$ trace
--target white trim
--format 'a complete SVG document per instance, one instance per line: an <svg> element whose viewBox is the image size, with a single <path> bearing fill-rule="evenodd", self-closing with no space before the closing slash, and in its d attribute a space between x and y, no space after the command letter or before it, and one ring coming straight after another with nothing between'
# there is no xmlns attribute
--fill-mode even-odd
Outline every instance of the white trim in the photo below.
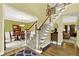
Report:
<svg viewBox="0 0 79 59"><path fill-rule="evenodd" d="M60 45L63 43L61 42L51 41L51 43L55 44Z"/></svg>
<svg viewBox="0 0 79 59"><path fill-rule="evenodd" d="M52 42L50 43L57 44L57 42L55 41L50 41Z"/></svg>
<svg viewBox="0 0 79 59"><path fill-rule="evenodd" d="M27 31L25 29L25 47L27 43Z"/></svg>
<svg viewBox="0 0 79 59"><path fill-rule="evenodd" d="M39 50L35 49L36 52L41 53L42 53L42 50Z"/></svg>
<svg viewBox="0 0 79 59"><path fill-rule="evenodd" d="M58 45L61 45L62 43L63 42L58 42Z"/></svg>
<svg viewBox="0 0 79 59"><path fill-rule="evenodd" d="M48 42L44 44L41 48L43 48L50 44L50 42Z"/></svg>
<svg viewBox="0 0 79 59"><path fill-rule="evenodd" d="M39 49L39 38L38 31L36 31L36 49Z"/></svg>

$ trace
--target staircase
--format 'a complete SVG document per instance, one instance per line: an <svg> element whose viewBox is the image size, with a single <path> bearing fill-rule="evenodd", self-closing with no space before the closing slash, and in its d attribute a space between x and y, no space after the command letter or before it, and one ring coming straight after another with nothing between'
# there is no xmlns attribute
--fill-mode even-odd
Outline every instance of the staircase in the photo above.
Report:
<svg viewBox="0 0 79 59"><path fill-rule="evenodd" d="M50 21L49 23L43 25L40 31L39 35L40 39L39 38L40 42L39 40L40 44L40 48L44 48L47 44L48 45L46 41L46 39L53 25ZM48 42L49 43L50 42L50 38Z"/></svg>
<svg viewBox="0 0 79 59"><path fill-rule="evenodd" d="M50 38L48 42L46 41L46 39L49 33L50 33L52 27L53 28L54 25L53 24L57 17L61 15L61 13L66 9L66 7L68 7L70 5L69 3L67 4L66 3L61 3L61 4L59 4L57 3L55 7L56 8L55 14L52 14L50 19L50 17L47 17L47 19L44 22L41 27L41 25L39 29L36 29L36 33L31 36L30 36L30 39L28 43L30 47L35 49L42 50L43 48L46 47L47 45L50 44ZM52 21L49 20L52 20ZM52 21L53 21L53 22ZM28 41L28 40L27 40Z"/></svg>
<svg viewBox="0 0 79 59"><path fill-rule="evenodd" d="M54 19L55 22L56 20L67 8L68 7L72 4L70 3L56 3L55 6L55 14L53 14L52 13L51 18Z"/></svg>
<svg viewBox="0 0 79 59"><path fill-rule="evenodd" d="M39 43L40 48L42 48L42 49L48 45L48 43L46 42L46 38L47 38L49 32L51 31L51 28L55 28L53 27L54 26L53 24L54 22L53 19L56 19L57 17L60 16L60 13L61 13L70 5L69 3L61 3L61 4L56 4L55 9L56 9L55 14L53 14L51 16L52 21L51 22L48 22L47 23L45 22L41 28L41 30L39 31L40 33L39 33L39 37L41 38L39 39L40 41L39 41L40 43ZM50 44L50 39L49 39L49 44ZM50 17L46 21L51 19L49 19ZM53 22L52 21L53 21ZM47 45L46 44L47 44Z"/></svg>
<svg viewBox="0 0 79 59"><path fill-rule="evenodd" d="M35 49L36 47L36 37L35 32L32 32L31 30L31 32L28 39L26 40L26 44L29 48L30 45L30 48Z"/></svg>

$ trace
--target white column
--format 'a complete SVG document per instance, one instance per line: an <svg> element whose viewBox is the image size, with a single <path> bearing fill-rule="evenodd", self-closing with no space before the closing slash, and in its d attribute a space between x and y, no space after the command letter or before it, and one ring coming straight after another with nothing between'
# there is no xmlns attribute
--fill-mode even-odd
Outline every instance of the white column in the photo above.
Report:
<svg viewBox="0 0 79 59"><path fill-rule="evenodd" d="M68 30L68 34L70 30L70 25L68 25L67 32Z"/></svg>
<svg viewBox="0 0 79 59"><path fill-rule="evenodd" d="M40 30L37 30L36 39L36 49L40 50Z"/></svg>
<svg viewBox="0 0 79 59"><path fill-rule="evenodd" d="M40 33L38 29L37 31L36 38L36 50L35 51L39 53L42 53L42 50L40 50L40 36L39 38Z"/></svg>
<svg viewBox="0 0 79 59"><path fill-rule="evenodd" d="M39 40L38 29L36 32L36 49L39 49L39 41L37 40Z"/></svg>
<svg viewBox="0 0 79 59"><path fill-rule="evenodd" d="M27 44L27 32L26 34L27 31L25 29L25 47Z"/></svg>
<svg viewBox="0 0 79 59"><path fill-rule="evenodd" d="M62 23L63 20L62 15L57 19L58 21L58 45L61 45L63 41L63 31L64 27L63 26L63 21Z"/></svg>

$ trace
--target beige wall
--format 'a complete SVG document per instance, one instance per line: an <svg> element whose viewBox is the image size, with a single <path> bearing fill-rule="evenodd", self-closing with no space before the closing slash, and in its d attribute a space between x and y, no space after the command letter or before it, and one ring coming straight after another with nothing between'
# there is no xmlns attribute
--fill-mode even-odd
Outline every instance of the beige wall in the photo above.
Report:
<svg viewBox="0 0 79 59"><path fill-rule="evenodd" d="M13 26L14 25L18 25L23 24L26 26L22 27L23 30L27 29L34 23L24 23L13 21L9 20L5 20L4 23L4 28L5 32L13 31L12 25Z"/></svg>
<svg viewBox="0 0 79 59"><path fill-rule="evenodd" d="M2 24L3 20L2 22L2 4L0 4L0 55L4 53L3 49L4 50L3 42L4 44L3 40L3 36L2 38L3 33Z"/></svg>

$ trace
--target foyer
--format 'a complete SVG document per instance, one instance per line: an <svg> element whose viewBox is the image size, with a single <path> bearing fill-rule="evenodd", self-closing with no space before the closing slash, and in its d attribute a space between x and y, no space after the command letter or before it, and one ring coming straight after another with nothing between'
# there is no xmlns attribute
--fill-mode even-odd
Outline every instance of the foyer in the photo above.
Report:
<svg viewBox="0 0 79 59"><path fill-rule="evenodd" d="M33 3L35 4L31 3L27 4L23 3L24 4L20 3L21 4L13 3L12 4L6 3L8 4L3 4L3 10L4 32L4 38L3 42L4 46L3 53L2 55L7 56L5 55L12 56L78 56L79 54L79 4L67 3L37 3L39 4Z"/></svg>

